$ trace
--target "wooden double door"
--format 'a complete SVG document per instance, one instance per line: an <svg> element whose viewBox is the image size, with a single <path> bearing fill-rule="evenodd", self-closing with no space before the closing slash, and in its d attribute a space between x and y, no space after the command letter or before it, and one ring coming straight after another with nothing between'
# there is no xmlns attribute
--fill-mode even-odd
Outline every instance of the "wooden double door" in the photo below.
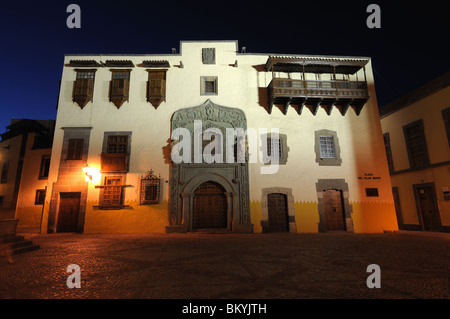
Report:
<svg viewBox="0 0 450 319"><path fill-rule="evenodd" d="M225 193L225 189L217 183L208 181L200 185L194 192L193 223L193 229L210 228L227 228L227 199Z"/></svg>
<svg viewBox="0 0 450 319"><path fill-rule="evenodd" d="M344 208L343 206L342 193L340 190L332 189L328 189L323 191L323 197L326 231L346 231L345 214Z"/></svg>
<svg viewBox="0 0 450 319"><path fill-rule="evenodd" d="M79 216L80 202L81 192L71 192L69 193L60 193L60 200L58 217L57 232L76 232L78 229L78 222Z"/></svg>

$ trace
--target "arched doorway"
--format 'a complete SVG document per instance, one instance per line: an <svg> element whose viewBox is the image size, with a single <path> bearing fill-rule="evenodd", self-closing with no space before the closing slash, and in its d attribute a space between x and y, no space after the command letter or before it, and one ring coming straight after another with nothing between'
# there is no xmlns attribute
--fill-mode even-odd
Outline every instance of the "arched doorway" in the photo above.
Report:
<svg viewBox="0 0 450 319"><path fill-rule="evenodd" d="M194 192L193 215L193 229L210 228L227 228L227 199L225 194L225 190L220 184L210 181L208 181L200 185Z"/></svg>

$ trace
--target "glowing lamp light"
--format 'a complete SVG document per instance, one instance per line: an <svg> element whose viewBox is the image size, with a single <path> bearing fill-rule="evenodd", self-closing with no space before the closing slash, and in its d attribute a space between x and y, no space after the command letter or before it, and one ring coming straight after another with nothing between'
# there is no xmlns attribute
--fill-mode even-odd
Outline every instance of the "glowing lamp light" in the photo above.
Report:
<svg viewBox="0 0 450 319"><path fill-rule="evenodd" d="M83 171L85 174L85 181L87 182L92 181L93 175L92 169L87 163L86 166L83 167Z"/></svg>

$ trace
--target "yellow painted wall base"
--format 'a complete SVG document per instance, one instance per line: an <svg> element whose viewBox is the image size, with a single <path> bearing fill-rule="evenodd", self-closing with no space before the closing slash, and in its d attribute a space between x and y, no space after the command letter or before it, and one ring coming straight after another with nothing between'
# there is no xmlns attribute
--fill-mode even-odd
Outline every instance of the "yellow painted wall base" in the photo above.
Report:
<svg viewBox="0 0 450 319"><path fill-rule="evenodd" d="M359 233L381 233L385 231L398 231L398 226L395 211L394 203L384 202L351 202L353 210L352 213L354 232ZM295 212L295 218L297 233L317 233L320 220L319 221L318 202L296 202L293 204ZM254 233L262 233L261 220L261 205L260 201L252 201L250 205L251 211L251 221L254 226Z"/></svg>
<svg viewBox="0 0 450 319"><path fill-rule="evenodd" d="M99 203L89 201L86 207L86 213L84 233L165 233L165 228L168 224L168 203L166 200L164 203L155 205L140 205L136 202L125 202L126 208L118 210L103 210L95 207Z"/></svg>
<svg viewBox="0 0 450 319"><path fill-rule="evenodd" d="M386 202L350 202L353 209L352 216L354 227L354 231L358 233L380 233L386 231L398 231L398 225L396 216L394 203Z"/></svg>

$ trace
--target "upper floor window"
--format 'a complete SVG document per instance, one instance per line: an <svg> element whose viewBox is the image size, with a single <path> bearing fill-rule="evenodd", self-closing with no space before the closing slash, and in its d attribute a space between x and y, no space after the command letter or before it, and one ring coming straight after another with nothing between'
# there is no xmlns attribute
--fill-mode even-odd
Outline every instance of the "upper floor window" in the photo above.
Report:
<svg viewBox="0 0 450 319"><path fill-rule="evenodd" d="M68 142L68 148L66 158L66 160L81 160L82 158L84 142L84 139L69 139Z"/></svg>
<svg viewBox="0 0 450 319"><path fill-rule="evenodd" d="M315 131L315 144L316 162L321 166L341 166L342 160L340 157L340 149L338 137L336 132L331 130L323 129L324 130Z"/></svg>
<svg viewBox="0 0 450 319"><path fill-rule="evenodd" d="M9 167L8 163L4 163L2 167L2 169L0 183L7 183L8 167Z"/></svg>
<svg viewBox="0 0 450 319"><path fill-rule="evenodd" d="M281 139L279 138L267 138L267 155L270 157L275 156L276 153L276 151L279 158L283 158L282 143Z"/></svg>
<svg viewBox="0 0 450 319"><path fill-rule="evenodd" d="M41 159L40 169L39 174L39 179L47 179L49 174L50 160L50 155L43 155Z"/></svg>
<svg viewBox="0 0 450 319"><path fill-rule="evenodd" d="M118 109L126 101L128 101L129 97L129 92L130 74L131 70L111 70L112 74L112 78L110 84L110 100Z"/></svg>
<svg viewBox="0 0 450 319"><path fill-rule="evenodd" d="M393 162L391 149L390 142L390 138L389 133L384 133L383 136L385 147L385 148L387 159L389 169L390 173L394 171L394 167Z"/></svg>
<svg viewBox="0 0 450 319"><path fill-rule="evenodd" d="M332 135L328 136L319 136L320 154L320 158L330 158L334 159L336 158L334 142L334 139Z"/></svg>
<svg viewBox="0 0 450 319"><path fill-rule="evenodd" d="M419 120L406 125L403 128L407 150L410 164L410 168L417 168L424 167L429 165L429 161L424 131L423 124L423 120Z"/></svg>
<svg viewBox="0 0 450 319"><path fill-rule="evenodd" d="M74 83L73 90L73 101L78 104L83 109L87 103L93 99L94 84L95 76L96 69L76 69L77 74L76 79Z"/></svg>
<svg viewBox="0 0 450 319"><path fill-rule="evenodd" d="M46 190L44 189L38 189L36 190L35 199L35 205L43 205L45 202Z"/></svg>
<svg viewBox="0 0 450 319"><path fill-rule="evenodd" d="M110 135L108 136L107 147L107 152L110 153L127 153L128 149L128 136L126 135Z"/></svg>
<svg viewBox="0 0 450 319"><path fill-rule="evenodd" d="M447 137L449 145L450 147L450 107L443 110L442 113L443 118L446 131L447 135Z"/></svg>
<svg viewBox="0 0 450 319"><path fill-rule="evenodd" d="M263 149L263 161L266 165L271 164L273 159L274 161L276 157L277 164L281 165L285 165L287 162L287 160L289 149L287 145L287 135L280 133L273 135L273 133L268 133L260 136L261 140L266 138L266 146L267 148L266 155Z"/></svg>
<svg viewBox="0 0 450 319"><path fill-rule="evenodd" d="M166 75L167 69L148 69L147 97L147 101L149 102L156 108L164 101L166 101Z"/></svg>

